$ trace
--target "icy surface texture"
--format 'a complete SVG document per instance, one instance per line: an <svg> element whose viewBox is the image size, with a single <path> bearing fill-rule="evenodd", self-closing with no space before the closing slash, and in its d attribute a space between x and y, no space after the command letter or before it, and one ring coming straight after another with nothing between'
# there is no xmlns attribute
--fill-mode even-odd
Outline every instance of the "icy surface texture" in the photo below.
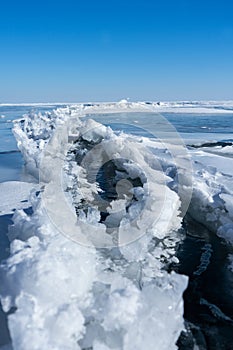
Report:
<svg viewBox="0 0 233 350"><path fill-rule="evenodd" d="M5 312L9 312L8 322L14 350L69 349L155 349L164 350L177 349L176 342L183 327L183 302L182 295L187 285L187 278L174 273L166 273L166 266L175 259L174 255L179 236L181 201L176 192L175 177L175 167L168 158L157 162L155 158L156 150L164 155L160 144L154 143L154 151L142 140L131 138L124 134L116 135L111 129L92 121L83 121L78 117L84 111L99 111L98 106L77 106L59 110L43 115L30 115L15 123L14 132L28 170L32 175L40 179L43 191L31 195L33 214L28 216L23 210L16 210L13 219L14 224L9 228L9 237L11 241L10 256L1 266L1 278L4 282L0 289L2 304ZM140 111L145 108L122 100L115 109L136 108ZM68 227L77 229L73 237L61 234ZM45 206L44 195L51 199L50 210ZM53 192L60 186L64 195ZM76 234L80 235L83 245L79 244ZM59 171L62 175L57 183L58 169L62 165ZM69 211L69 218L63 216L65 210ZM105 176L112 180L106 185ZM67 120L76 121L70 123L64 127ZM107 249L100 248L105 241ZM113 108L108 105L105 110Z"/></svg>
<svg viewBox="0 0 233 350"><path fill-rule="evenodd" d="M0 288L2 304L5 312L9 312L8 321L14 350L69 349L92 349L96 350L119 349L150 349L169 350L176 349L176 342L183 327L183 302L182 295L187 285L187 278L174 273L168 274L165 267L174 260L175 248L180 238L178 230L181 224L181 212L188 188L186 163L181 161L179 170L166 146L157 140L114 133L111 129L93 120L81 119L83 115L112 111L144 111L147 105L162 111L204 111L209 113L216 112L215 103L205 103L201 106L194 103L134 104L124 100L117 104L85 105L71 106L43 114L25 116L21 121L15 122L14 133L29 173L40 180L43 189L39 195L35 193L30 195L33 211L33 215L28 215L22 210L16 210L13 219L14 223L9 230L11 245L10 258L1 266L1 276L3 283ZM232 147L222 148L191 149L192 165L193 194L189 210L190 215L233 244L233 225L232 178L233 174ZM26 186L19 197L19 201L23 200L30 188ZM222 104L222 110L232 112L232 104ZM233 270L232 255L229 260ZM218 313L210 304L211 311ZM202 269L201 264L197 273Z"/></svg>
<svg viewBox="0 0 233 350"><path fill-rule="evenodd" d="M153 350L158 343L158 349L176 349L175 343L183 326L183 305L182 294L187 284L187 278L174 274L168 274L160 270L159 257L154 256L157 252L147 253L142 262L129 262L116 250L102 252L81 246L67 239L55 230L48 221L41 206L40 200L35 199L34 213L31 218L21 211L14 213L14 225L10 231L9 236L13 240L11 246L11 256L2 268L1 277L5 280L1 289L3 309L6 313L14 307L17 310L8 316L8 321L14 349L74 349L105 346L109 349L140 349L145 347ZM21 233L16 238L16 231ZM165 253L161 246L161 254Z"/></svg>
<svg viewBox="0 0 233 350"><path fill-rule="evenodd" d="M233 244L233 187L232 183L233 173L233 159L222 156L211 154L211 155L206 151L195 151L192 155L194 162L193 197L189 208L189 212L193 217L193 218L207 226L211 231L216 232L219 236L224 238L228 243Z"/></svg>
<svg viewBox="0 0 233 350"><path fill-rule="evenodd" d="M36 188L39 189L39 188L40 187L33 183L14 181L8 181L10 182L6 182L0 183L0 196L1 200L0 205L0 216L2 215L11 214L13 213L15 209L20 209L27 208L31 207L30 198L30 194L32 190Z"/></svg>
<svg viewBox="0 0 233 350"><path fill-rule="evenodd" d="M147 105L161 111L203 111L212 113L216 106L214 102L200 105L194 103L134 104L124 100L117 104L87 105L71 106L43 114L25 116L21 121L15 122L14 133L29 173L41 181L43 191L39 194L30 194L34 212L30 217L22 210L16 211L9 232L11 243L11 255L1 268L1 276L4 282L1 288L1 300L5 312L11 311L8 320L14 350L59 349L92 349L96 350L117 349L176 349L176 342L183 327L183 305L182 294L187 285L187 279L174 273L166 273L166 266L175 259L175 247L180 238L178 230L181 224L181 211L190 185L185 160L180 162L179 170L166 146L157 140L114 133L111 129L93 120L81 119L83 115L103 112L144 111ZM233 244L233 224L232 179L233 173L232 146L200 149L191 149L193 194L188 213L230 243ZM222 110L232 112L232 105L222 103ZM228 260L233 271L232 255Z"/></svg>
<svg viewBox="0 0 233 350"><path fill-rule="evenodd" d="M66 239L51 226L37 198L35 198L34 215L30 218L22 211L17 211L14 215L14 223L9 232L9 237L12 241L11 246L11 256L3 267L1 274L6 273L1 291L3 308L6 313L14 306L18 310L9 316L8 322L14 349L74 349L78 340L82 338L84 331L84 317L79 306L84 307L90 303L89 292L91 288L95 274L95 254L90 249L86 250Z"/></svg>
<svg viewBox="0 0 233 350"><path fill-rule="evenodd" d="M16 120L13 130L17 143L19 150L22 152L27 170L32 175L37 178L39 177L39 165L42 153L42 152L52 135L54 130L58 125L63 124L66 120L73 112L73 110L69 108L64 108L55 110L51 112L47 112L44 114L39 113L37 114L33 112L20 120ZM76 109L74 113L78 113L78 109Z"/></svg>

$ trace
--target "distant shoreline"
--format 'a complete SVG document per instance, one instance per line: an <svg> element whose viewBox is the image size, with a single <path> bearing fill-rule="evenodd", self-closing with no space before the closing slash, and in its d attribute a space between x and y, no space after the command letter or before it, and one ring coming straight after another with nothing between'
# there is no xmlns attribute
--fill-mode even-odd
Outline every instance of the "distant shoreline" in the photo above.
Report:
<svg viewBox="0 0 233 350"><path fill-rule="evenodd" d="M176 113L199 114L233 114L233 100L227 101L187 101L153 102L148 101L142 102L134 102L132 104L139 106L143 106L147 105L153 107L155 112L162 113ZM73 106L85 106L83 107L92 106L98 106L102 105L106 106L111 106L116 105L116 107L120 104L131 105L132 102L127 100L123 100L119 102L61 102L52 103L50 102L41 103L0 103L0 107L26 107L24 106L33 107L44 107Z"/></svg>

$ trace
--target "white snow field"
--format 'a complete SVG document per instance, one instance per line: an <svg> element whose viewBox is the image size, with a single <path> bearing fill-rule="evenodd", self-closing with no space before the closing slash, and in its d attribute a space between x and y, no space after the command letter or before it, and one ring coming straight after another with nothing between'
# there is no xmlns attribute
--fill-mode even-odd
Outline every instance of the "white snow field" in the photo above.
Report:
<svg viewBox="0 0 233 350"><path fill-rule="evenodd" d="M35 178L35 183L6 183L0 184L0 194L7 190L5 206L0 206L0 215L14 211L13 225L9 227L10 257L1 264L0 278L3 282L0 288L1 301L4 312L8 313L8 324L14 350L69 350L81 349L106 350L177 349L176 342L184 327L182 295L187 286L187 277L165 271L168 264L176 260L175 252L183 217L188 210L192 217L226 240L229 244L233 244L233 187L232 183L233 169L232 146L223 147L186 147L174 128L158 112L182 108L198 109L198 113L219 111L217 104L211 103L201 106L186 103L185 106L169 104L130 103L124 99L120 103L72 105L42 114L30 114L14 122L14 133L18 147L24 158L26 171ZM120 123L146 131L142 136L114 130L114 121ZM232 113L233 103L222 104L221 113ZM27 214L23 209L31 204L33 214ZM18 196L12 195L18 187Z"/></svg>

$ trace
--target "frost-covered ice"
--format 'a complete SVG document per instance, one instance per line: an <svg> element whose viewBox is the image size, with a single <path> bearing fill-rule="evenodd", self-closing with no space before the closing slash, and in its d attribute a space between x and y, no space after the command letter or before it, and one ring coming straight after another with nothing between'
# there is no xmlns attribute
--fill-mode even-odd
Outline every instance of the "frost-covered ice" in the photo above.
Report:
<svg viewBox="0 0 233 350"><path fill-rule="evenodd" d="M196 220L203 223L220 236L233 244L233 233L232 168L231 148L216 150L217 154L210 153L208 149L190 149L192 164L183 152L183 146L177 143L176 137L166 139L167 135L162 129L163 141L119 133L95 121L95 114L108 113L157 111L168 108L196 108L188 104L162 104L130 103L124 100L117 104L97 104L69 106L42 114L31 114L14 123L14 132L19 148L23 155L27 172L39 179L42 189L40 195L28 185L33 213L29 215L19 208L15 211L8 235L11 241L10 256L2 265L1 278L4 283L0 288L2 305L5 312L14 311L7 317L14 350L61 349L127 350L151 349L168 350L177 349L176 342L183 327L183 302L182 295L187 285L187 277L166 272L166 266L176 259L174 255L182 220L181 212L186 210L187 201L191 200L189 212ZM217 106L213 103L206 104L202 108L217 111ZM231 110L231 105L222 104L222 110ZM19 202L27 195L22 191ZM193 186L193 196L189 198Z"/></svg>

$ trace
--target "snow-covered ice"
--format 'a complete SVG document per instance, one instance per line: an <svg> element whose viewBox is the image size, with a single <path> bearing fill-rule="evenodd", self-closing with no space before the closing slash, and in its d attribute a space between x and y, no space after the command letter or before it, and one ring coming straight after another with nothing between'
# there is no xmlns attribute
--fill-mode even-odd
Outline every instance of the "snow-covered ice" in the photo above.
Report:
<svg viewBox="0 0 233 350"><path fill-rule="evenodd" d="M39 189L38 185L36 184L26 182L14 181L9 181L11 182L6 182L0 183L0 196L1 200L0 205L0 215L12 214L16 209L23 209L31 207L30 198L30 194L33 189Z"/></svg>

